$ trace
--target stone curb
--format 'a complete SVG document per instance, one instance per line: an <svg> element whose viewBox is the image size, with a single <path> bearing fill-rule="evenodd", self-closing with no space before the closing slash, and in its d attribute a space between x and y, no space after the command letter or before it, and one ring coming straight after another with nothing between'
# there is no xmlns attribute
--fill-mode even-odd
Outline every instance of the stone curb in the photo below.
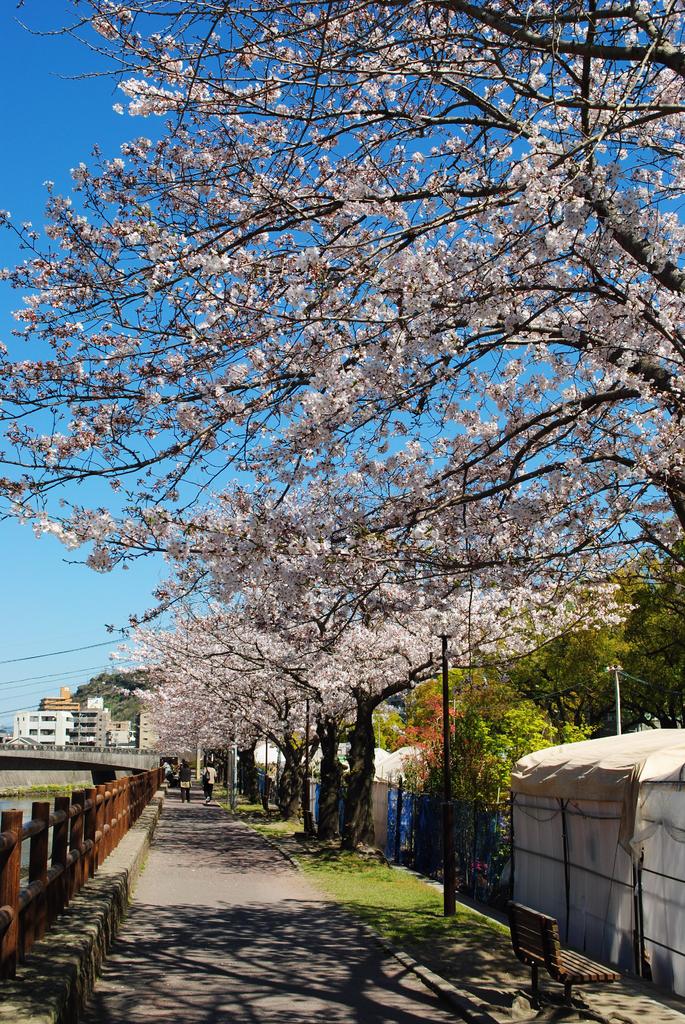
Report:
<svg viewBox="0 0 685 1024"><path fill-rule="evenodd" d="M108 950L126 914L133 887L141 872L163 806L165 793L159 790L133 827L110 855L97 873L73 900L44 939L33 947L27 963L18 967L17 978L3 983L0 1007L0 1024L77 1024L79 1012L91 993Z"/></svg>
<svg viewBox="0 0 685 1024"><path fill-rule="evenodd" d="M369 924L346 911L365 934L387 954L400 962L405 968L418 977L423 984L446 1002L469 1024L502 1024L499 1020L491 1015L488 1004L476 999L472 995L461 990L402 951L397 949ZM300 864L284 845L264 834L234 814L233 819L248 827L257 834L272 848L280 854L299 872L304 873Z"/></svg>

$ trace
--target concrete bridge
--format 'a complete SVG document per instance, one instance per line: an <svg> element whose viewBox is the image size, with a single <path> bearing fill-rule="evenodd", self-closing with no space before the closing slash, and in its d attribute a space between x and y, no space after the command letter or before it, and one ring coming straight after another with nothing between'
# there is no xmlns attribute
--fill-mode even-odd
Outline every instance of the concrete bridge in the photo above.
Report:
<svg viewBox="0 0 685 1024"><path fill-rule="evenodd" d="M119 776L152 769L159 765L159 753L155 751L121 747L94 748L90 747L63 746L39 748L0 748L0 788L17 788L45 784L67 784L92 778L92 782L96 785L113 780Z"/></svg>

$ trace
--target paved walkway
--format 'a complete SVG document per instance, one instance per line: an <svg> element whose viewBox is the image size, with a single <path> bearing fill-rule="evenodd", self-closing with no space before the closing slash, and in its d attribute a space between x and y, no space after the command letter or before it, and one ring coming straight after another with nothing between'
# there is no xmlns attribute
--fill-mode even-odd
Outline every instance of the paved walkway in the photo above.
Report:
<svg viewBox="0 0 685 1024"><path fill-rule="evenodd" d="M196 791L190 805L180 805L178 793L170 791L145 870L138 883L131 909L81 1021L85 1024L283 1024L321 1020L328 1024L452 1024L456 1017L395 959L387 957L349 917L335 908L260 837L213 806L205 807Z"/></svg>
<svg viewBox="0 0 685 1024"><path fill-rule="evenodd" d="M576 986L573 991L575 1011L562 1006L563 986L552 981L544 971L540 972L540 986L546 1005L541 1011L533 1011L526 995L530 989L530 969L519 962L513 954L506 915L459 896L457 901L492 923L505 924L506 932L496 929L484 934L483 928L463 920L457 933L450 939L444 937L430 946L419 932L415 943L405 940L403 950L456 987L461 1004L467 1006L481 1024L511 1024L512 1020L537 1024L597 1021L606 1024L685 1024L685 1000L638 979L625 976L616 984ZM279 841L294 857L301 851L302 844L291 839ZM398 872L405 872L442 891L442 885L405 868L397 868Z"/></svg>

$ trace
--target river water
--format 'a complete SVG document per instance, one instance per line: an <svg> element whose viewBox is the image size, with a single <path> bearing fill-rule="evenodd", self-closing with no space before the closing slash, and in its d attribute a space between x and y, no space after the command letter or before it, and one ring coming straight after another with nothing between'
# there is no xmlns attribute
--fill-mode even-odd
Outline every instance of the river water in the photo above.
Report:
<svg viewBox="0 0 685 1024"><path fill-rule="evenodd" d="M30 799L5 797L0 798L0 812L10 809L22 810L23 814L23 821L31 820L32 802L43 800L51 802L51 810L54 806L53 801L55 797L51 794L43 794L37 793L32 795ZM21 857L22 868L28 868L30 847L30 841L26 840L22 845L22 859ZM49 851L51 851L52 837L52 829L49 830Z"/></svg>

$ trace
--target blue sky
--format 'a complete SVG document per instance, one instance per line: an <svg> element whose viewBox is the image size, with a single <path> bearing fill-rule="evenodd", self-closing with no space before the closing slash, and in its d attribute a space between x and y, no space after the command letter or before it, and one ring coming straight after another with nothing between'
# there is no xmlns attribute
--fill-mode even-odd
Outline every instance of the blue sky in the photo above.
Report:
<svg viewBox="0 0 685 1024"><path fill-rule="evenodd" d="M3 584L0 588L0 724L11 721L13 710L34 705L44 694L57 693L60 685L76 686L108 664L108 653L114 645L41 658L34 656L111 641L106 625L125 626L129 615L150 607L154 585L166 575L164 563L157 559L140 560L128 570L101 575L83 566L66 563L79 555L66 550L50 536L37 540L29 528L10 522L0 522L0 561ZM9 210L16 221L30 220L38 227L43 224L44 181L48 179L67 189L70 168L88 159L93 145L99 143L104 153L115 155L122 140L140 133L141 127L111 111L117 99L115 84L109 77L74 77L97 71L97 59L71 40L59 37L36 37L20 27L15 18L41 30L53 29L69 19L68 4L61 0L27 0L18 11L14 0L7 0L0 8L0 34L3 40L3 60L0 64L2 106L3 158L0 162L0 208ZM19 305L18 296L3 284L0 288L0 339L6 343L13 324L11 310ZM0 265L11 265L18 255L9 232L0 233Z"/></svg>

